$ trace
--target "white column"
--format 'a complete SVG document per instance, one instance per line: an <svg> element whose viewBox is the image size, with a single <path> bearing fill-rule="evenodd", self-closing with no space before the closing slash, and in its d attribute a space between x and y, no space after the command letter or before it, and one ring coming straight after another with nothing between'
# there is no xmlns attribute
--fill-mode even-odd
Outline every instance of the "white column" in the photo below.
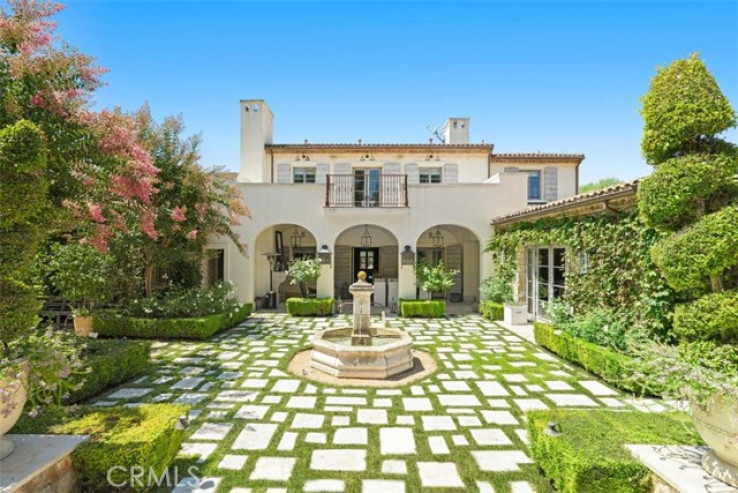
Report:
<svg viewBox="0 0 738 493"><path fill-rule="evenodd" d="M399 299L416 299L416 291L415 268L411 265L402 265L400 260L398 280ZM398 304L399 304L399 300L395 300Z"/></svg>
<svg viewBox="0 0 738 493"><path fill-rule="evenodd" d="M316 288L317 292L317 297L322 298L334 298L334 273L332 265L323 264L321 267L321 274L317 282Z"/></svg>

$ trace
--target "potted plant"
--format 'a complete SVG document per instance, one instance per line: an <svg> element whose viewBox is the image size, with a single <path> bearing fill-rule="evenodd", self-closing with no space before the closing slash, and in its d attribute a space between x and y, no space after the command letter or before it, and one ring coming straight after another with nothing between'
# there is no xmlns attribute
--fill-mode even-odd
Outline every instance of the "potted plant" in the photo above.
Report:
<svg viewBox="0 0 738 493"><path fill-rule="evenodd" d="M321 263L316 259L306 259L302 260L294 260L289 264L288 275L290 278L290 284L294 285L299 284L301 295L304 298L309 298L309 285L315 283L319 279L321 272Z"/></svg>
<svg viewBox="0 0 738 493"><path fill-rule="evenodd" d="M642 150L647 162L654 166L654 173L639 183L638 204L640 214L646 224L659 230L662 236L651 251L652 257L668 284L681 293L684 302L676 306L673 322L673 332L680 345L675 348L658 348L670 358L651 356L657 364L651 369L669 377L664 383L671 391L689 398L696 426L702 437L713 449L703 459L703 469L731 485L738 486L738 407L736 403L738 385L736 347L738 343L738 223L738 150L734 144L722 140L718 135L736 125L736 113L710 73L696 54L687 59L674 61L669 67L659 69L643 99L642 113L645 123Z"/></svg>
<svg viewBox="0 0 738 493"><path fill-rule="evenodd" d="M53 246L46 264L50 274L49 279L54 289L73 306L75 333L80 336L88 336L92 331L92 315L96 305L109 299L111 290L111 276L112 258L100 252L92 246L75 243L59 244Z"/></svg>
<svg viewBox="0 0 738 493"><path fill-rule="evenodd" d="M428 300L430 300L433 292L444 292L453 286L455 278L460 272L454 269L446 269L442 260L435 265L424 259L419 262L416 267L416 274L417 282L421 289L428 293Z"/></svg>

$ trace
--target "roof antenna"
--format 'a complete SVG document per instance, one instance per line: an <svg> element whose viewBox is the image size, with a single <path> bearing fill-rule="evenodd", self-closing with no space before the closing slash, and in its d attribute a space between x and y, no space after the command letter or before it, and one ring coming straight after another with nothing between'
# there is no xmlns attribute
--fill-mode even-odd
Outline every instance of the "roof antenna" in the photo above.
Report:
<svg viewBox="0 0 738 493"><path fill-rule="evenodd" d="M431 134L432 135L431 142L434 136L441 144L445 144L445 140L441 130L440 131L440 126L436 126L435 128L432 128L431 125L427 125L426 128Z"/></svg>

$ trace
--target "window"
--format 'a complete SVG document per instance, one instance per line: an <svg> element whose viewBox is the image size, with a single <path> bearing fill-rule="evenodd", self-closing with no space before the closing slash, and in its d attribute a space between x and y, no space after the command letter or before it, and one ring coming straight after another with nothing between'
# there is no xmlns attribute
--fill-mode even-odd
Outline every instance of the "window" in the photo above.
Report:
<svg viewBox="0 0 738 493"><path fill-rule="evenodd" d="M541 171L528 171L528 201L535 201L542 200L541 189Z"/></svg>
<svg viewBox="0 0 738 493"><path fill-rule="evenodd" d="M578 254L578 259L579 273L583 275L589 273L589 256L587 250L581 250Z"/></svg>
<svg viewBox="0 0 738 493"><path fill-rule="evenodd" d="M419 182L423 184L436 184L442 182L442 168L420 168L419 173Z"/></svg>
<svg viewBox="0 0 738 493"><path fill-rule="evenodd" d="M212 286L219 282L224 281L224 249L211 249L206 252L207 264L207 274L206 283L208 286Z"/></svg>
<svg viewBox="0 0 738 493"><path fill-rule="evenodd" d="M293 175L293 179L294 183L315 183L316 175L315 168L294 168Z"/></svg>

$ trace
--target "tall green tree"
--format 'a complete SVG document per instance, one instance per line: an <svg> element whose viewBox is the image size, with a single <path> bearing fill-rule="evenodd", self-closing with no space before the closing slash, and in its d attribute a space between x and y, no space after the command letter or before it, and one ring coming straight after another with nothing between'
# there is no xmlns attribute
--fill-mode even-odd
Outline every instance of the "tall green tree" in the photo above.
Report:
<svg viewBox="0 0 738 493"><path fill-rule="evenodd" d="M654 168L654 172L641 183L638 194L640 214L646 223L660 230L673 233L658 242L652 249L653 259L670 285L681 293L686 301L677 306L674 317L674 330L678 337L686 341L712 339L721 342L738 342L738 151L735 145L720 138L720 133L736 125L736 113L701 59L695 54L686 59L674 61L669 67L659 69L642 101L642 113L645 123L642 148L645 158Z"/></svg>

